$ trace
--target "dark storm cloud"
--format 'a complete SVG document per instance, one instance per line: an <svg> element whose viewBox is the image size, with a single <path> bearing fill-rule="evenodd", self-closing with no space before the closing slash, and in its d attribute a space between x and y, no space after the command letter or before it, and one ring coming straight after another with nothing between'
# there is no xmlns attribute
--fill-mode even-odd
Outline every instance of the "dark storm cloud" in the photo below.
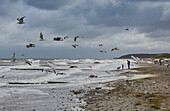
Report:
<svg viewBox="0 0 170 111"><path fill-rule="evenodd" d="M170 2L169 0L123 0L121 1L128 2L126 1L135 2Z"/></svg>
<svg viewBox="0 0 170 111"><path fill-rule="evenodd" d="M75 1L73 0L27 0L25 1L28 5L33 6L37 8L48 10L53 10L58 9L64 6L73 2Z"/></svg>
<svg viewBox="0 0 170 111"><path fill-rule="evenodd" d="M133 47L134 51L151 51L156 50L160 47L164 50L168 51L169 49L164 48L164 45L160 46L160 43L167 44L168 47L167 41L169 40L170 20L170 5L169 0L111 0L43 0L0 0L0 30L1 49L7 50L11 49L16 51L24 50L25 51L30 54L30 58L34 56L34 52L38 51L36 55L40 56L42 55L46 57L72 57L70 58L79 57L92 57L100 54L98 49L96 49L99 43L103 43L105 48L110 51L110 48L115 47L120 47L121 54L130 51ZM81 46L76 49L72 49L73 39L75 35L83 35L85 38L78 39L78 44ZM67 35L71 37L63 42L53 42L52 40L54 36L65 36ZM17 24L16 17L26 16L25 20L26 24L22 25ZM29 43L35 43L36 47L29 52L27 52L25 45ZM39 32L43 32L46 41L42 42L39 42ZM125 31L124 28L131 28L131 31ZM107 55L102 57L108 57L113 55ZM72 54L73 51L75 51L76 55ZM55 52L57 48L59 52ZM42 54L38 55L39 51ZM51 49L49 53L48 52L49 49ZM118 51L116 54L120 54ZM2 45L5 47L1 47ZM88 52L90 52L90 56Z"/></svg>

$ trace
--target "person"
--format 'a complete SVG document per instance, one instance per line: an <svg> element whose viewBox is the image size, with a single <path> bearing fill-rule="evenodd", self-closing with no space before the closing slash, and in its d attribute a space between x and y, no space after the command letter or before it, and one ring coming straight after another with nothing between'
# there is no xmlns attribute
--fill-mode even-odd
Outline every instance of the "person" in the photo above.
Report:
<svg viewBox="0 0 170 111"><path fill-rule="evenodd" d="M130 62L131 61L127 60L128 69L130 69Z"/></svg>
<svg viewBox="0 0 170 111"><path fill-rule="evenodd" d="M124 69L124 64L122 64L122 69Z"/></svg>
<svg viewBox="0 0 170 111"><path fill-rule="evenodd" d="M163 60L159 59L159 64L162 65L162 61Z"/></svg>

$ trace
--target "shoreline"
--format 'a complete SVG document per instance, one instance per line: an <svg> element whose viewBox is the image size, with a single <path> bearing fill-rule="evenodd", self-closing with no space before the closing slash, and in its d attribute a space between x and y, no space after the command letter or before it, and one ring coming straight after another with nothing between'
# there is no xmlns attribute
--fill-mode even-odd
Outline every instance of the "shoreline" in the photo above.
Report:
<svg viewBox="0 0 170 111"><path fill-rule="evenodd" d="M104 110L111 111L144 111L148 110L152 111L156 110L161 111L170 111L170 81L169 83L170 77L170 68L168 68L164 66L147 66L145 65L140 67L131 69L127 72L120 74L123 75L127 75L131 76L133 74L138 74L136 75L142 74L147 75L151 75L151 77L141 78L142 79L124 80L113 81L104 83L103 82L104 86L109 87L108 89L103 89L99 87L92 89L86 93L84 94L85 95L79 98L83 100L87 103L85 106L81 106L82 109L94 111L106 111ZM137 72L135 71L131 71L133 70L137 70Z"/></svg>

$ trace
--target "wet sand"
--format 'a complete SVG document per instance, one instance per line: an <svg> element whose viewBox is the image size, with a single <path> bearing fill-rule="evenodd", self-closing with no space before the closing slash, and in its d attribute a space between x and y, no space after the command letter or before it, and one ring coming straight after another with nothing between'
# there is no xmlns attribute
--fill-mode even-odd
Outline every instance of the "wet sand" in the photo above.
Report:
<svg viewBox="0 0 170 111"><path fill-rule="evenodd" d="M144 79L128 80L122 80L104 83L105 86L112 88L113 89L107 90L109 89L103 89L99 88L93 89L84 94L80 99L84 100L87 104L85 106L81 106L83 109L93 111L156 111L154 110L161 111L169 111L170 109L170 69L165 66L147 66L147 68L144 64L145 67L142 66L139 68L132 69L125 73L122 73L122 75L130 76L136 74L147 74L151 75L151 77L143 78ZM132 71L131 73L131 70L135 70L139 71L137 72Z"/></svg>

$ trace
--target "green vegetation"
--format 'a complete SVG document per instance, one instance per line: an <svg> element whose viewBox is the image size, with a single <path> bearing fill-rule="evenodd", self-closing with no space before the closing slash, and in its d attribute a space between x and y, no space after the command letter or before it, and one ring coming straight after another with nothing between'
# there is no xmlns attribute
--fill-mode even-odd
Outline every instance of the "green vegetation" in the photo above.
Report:
<svg viewBox="0 0 170 111"><path fill-rule="evenodd" d="M151 57L153 59L159 59L170 58L170 54L161 54Z"/></svg>

